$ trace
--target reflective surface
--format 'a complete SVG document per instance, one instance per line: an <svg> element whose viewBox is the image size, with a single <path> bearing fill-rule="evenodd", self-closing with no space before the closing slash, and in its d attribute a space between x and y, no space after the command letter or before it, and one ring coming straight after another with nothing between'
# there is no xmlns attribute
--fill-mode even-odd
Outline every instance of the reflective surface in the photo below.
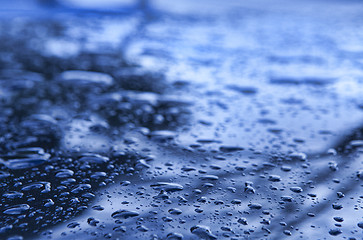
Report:
<svg viewBox="0 0 363 240"><path fill-rule="evenodd" d="M9 239L283 239L362 239L363 133L363 91L361 67L362 52L360 30L362 4L355 1L316 2L280 1L274 4L264 1L229 3L217 1L105 1L101 7L94 1L30 1L6 5L2 7L0 57L1 78L0 85L1 110L0 167L1 195L0 238Z"/></svg>

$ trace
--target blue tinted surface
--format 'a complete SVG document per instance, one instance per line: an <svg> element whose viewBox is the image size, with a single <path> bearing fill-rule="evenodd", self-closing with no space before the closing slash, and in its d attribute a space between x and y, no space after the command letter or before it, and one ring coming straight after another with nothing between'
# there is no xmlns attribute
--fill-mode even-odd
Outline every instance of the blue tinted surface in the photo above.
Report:
<svg viewBox="0 0 363 240"><path fill-rule="evenodd" d="M363 239L363 131L362 38L361 29L363 4L358 1L258 1L147 1L119 0L89 1L79 0L18 0L1 4L0 36L0 239L342 239Z"/></svg>

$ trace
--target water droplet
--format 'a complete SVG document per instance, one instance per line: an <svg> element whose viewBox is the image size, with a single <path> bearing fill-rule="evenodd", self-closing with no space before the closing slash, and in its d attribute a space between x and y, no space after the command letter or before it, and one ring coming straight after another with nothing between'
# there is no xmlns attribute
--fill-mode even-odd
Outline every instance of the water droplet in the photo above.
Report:
<svg viewBox="0 0 363 240"><path fill-rule="evenodd" d="M118 226L112 229L116 232L126 232L127 228L126 230L126 226Z"/></svg>
<svg viewBox="0 0 363 240"><path fill-rule="evenodd" d="M100 221L92 217L87 219L87 223L92 226L97 226L97 225Z"/></svg>
<svg viewBox="0 0 363 240"><path fill-rule="evenodd" d="M349 145L353 147L363 147L363 140L354 140L350 142Z"/></svg>
<svg viewBox="0 0 363 240"><path fill-rule="evenodd" d="M87 154L83 154L79 161L89 163L101 164L105 163L109 161L109 158L104 156L98 155L100 154L94 154L91 153Z"/></svg>
<svg viewBox="0 0 363 240"><path fill-rule="evenodd" d="M305 161L307 159L307 155L304 153L300 152L296 152L289 155L289 157L293 160Z"/></svg>
<svg viewBox="0 0 363 240"><path fill-rule="evenodd" d="M342 222L345 220L341 217L334 217L333 219L338 222Z"/></svg>
<svg viewBox="0 0 363 240"><path fill-rule="evenodd" d="M44 204L45 207L50 207L54 205L55 204L52 199L47 199Z"/></svg>
<svg viewBox="0 0 363 240"><path fill-rule="evenodd" d="M21 236L14 236L7 238L7 240L21 240L25 239Z"/></svg>
<svg viewBox="0 0 363 240"><path fill-rule="evenodd" d="M290 196L282 196L281 199L282 201L287 202L292 202L292 199L294 199Z"/></svg>
<svg viewBox="0 0 363 240"><path fill-rule="evenodd" d="M91 189L91 185L89 184L81 184L77 185L73 190L72 188L71 192L76 194L84 191L89 190Z"/></svg>
<svg viewBox="0 0 363 240"><path fill-rule="evenodd" d="M176 134L176 132L165 130L159 130L157 131L153 131L148 135L152 138L159 140L170 140L174 138L175 138Z"/></svg>
<svg viewBox="0 0 363 240"><path fill-rule="evenodd" d="M183 240L184 236L182 234L178 233L169 233L168 235L167 233L167 238L165 239L170 240Z"/></svg>
<svg viewBox="0 0 363 240"><path fill-rule="evenodd" d="M333 229L332 228L329 232L330 235L335 236L336 236L342 233L342 230L337 228Z"/></svg>
<svg viewBox="0 0 363 240"><path fill-rule="evenodd" d="M137 225L136 229L141 232L147 232L149 230L146 226L142 225L138 226Z"/></svg>
<svg viewBox="0 0 363 240"><path fill-rule="evenodd" d="M86 71L76 70L70 70L64 72L59 76L59 80L62 81L72 84L85 84L90 83L97 84L112 85L113 83L113 79L110 75L103 73Z"/></svg>
<svg viewBox="0 0 363 240"><path fill-rule="evenodd" d="M230 152L243 151L244 149L244 148L236 146L222 146L218 149L222 152Z"/></svg>
<svg viewBox="0 0 363 240"><path fill-rule="evenodd" d="M245 186L244 191L248 193L254 194L255 193L255 189L252 187L253 183L248 181L246 183L245 181Z"/></svg>
<svg viewBox="0 0 363 240"><path fill-rule="evenodd" d="M80 226L80 224L76 222L72 222L68 224L67 227L70 228L75 228L79 226Z"/></svg>
<svg viewBox="0 0 363 240"><path fill-rule="evenodd" d="M248 225L247 219L242 217L243 218L240 218L236 221L239 223L244 225Z"/></svg>
<svg viewBox="0 0 363 240"><path fill-rule="evenodd" d="M253 95L257 93L258 91L258 89L254 87L250 86L245 86L231 85L227 85L227 88L235 91L242 94L247 95Z"/></svg>
<svg viewBox="0 0 363 240"><path fill-rule="evenodd" d="M190 231L194 234L203 239L212 240L214 240L218 238L214 235L212 233L209 227L201 225L197 225L192 227L191 227Z"/></svg>
<svg viewBox="0 0 363 240"><path fill-rule="evenodd" d="M357 172L357 177L362 180L363 180L363 169L359 170Z"/></svg>
<svg viewBox="0 0 363 240"><path fill-rule="evenodd" d="M47 158L25 158L23 159L15 159L4 161L0 159L0 163L4 164L7 168L14 170L19 170L28 168L32 168L40 165L46 162L47 160Z"/></svg>
<svg viewBox="0 0 363 240"><path fill-rule="evenodd" d="M205 180L210 181L210 180L215 181L219 179L219 177L215 175L205 175L200 177L201 180Z"/></svg>
<svg viewBox="0 0 363 240"><path fill-rule="evenodd" d="M339 198L343 198L345 195L341 192L337 192L338 199Z"/></svg>
<svg viewBox="0 0 363 240"><path fill-rule="evenodd" d="M20 205L16 205L12 206L4 211L3 213L9 215L19 215L24 213L30 209L30 206L27 204L18 204Z"/></svg>
<svg viewBox="0 0 363 240"><path fill-rule="evenodd" d="M179 184L174 183L162 182L158 182L158 183L150 185L152 187L157 190L163 190L169 192L179 191L183 190L183 186Z"/></svg>
<svg viewBox="0 0 363 240"><path fill-rule="evenodd" d="M148 165L144 159L140 159L140 161L139 159L135 165L135 168L140 170L142 169L146 169L151 167L149 164Z"/></svg>
<svg viewBox="0 0 363 240"><path fill-rule="evenodd" d="M135 211L131 211L123 209L119 210L111 214L113 215L110 215L114 218L120 218L127 219L127 218L139 216L139 213Z"/></svg>
<svg viewBox="0 0 363 240"><path fill-rule="evenodd" d="M22 198L24 194L20 192L12 191L6 193L5 194L4 192L3 197L10 199Z"/></svg>
<svg viewBox="0 0 363 240"><path fill-rule="evenodd" d="M297 187L292 187L289 189L293 192L298 193L300 193L304 190L300 187L295 186Z"/></svg>
<svg viewBox="0 0 363 240"><path fill-rule="evenodd" d="M0 171L0 179L3 179L8 177L11 176L10 173L2 171Z"/></svg>
<svg viewBox="0 0 363 240"><path fill-rule="evenodd" d="M261 209L262 207L262 205L258 203L252 203L248 204L248 207L252 209Z"/></svg>
<svg viewBox="0 0 363 240"><path fill-rule="evenodd" d="M181 170L186 172L195 171L196 169L196 168L188 166L184 167L182 167Z"/></svg>
<svg viewBox="0 0 363 240"><path fill-rule="evenodd" d="M239 199L234 199L230 202L233 204L240 204L243 202Z"/></svg>
<svg viewBox="0 0 363 240"><path fill-rule="evenodd" d="M173 215L178 215L182 214L182 211L180 209L176 208L171 208L173 209L169 209L168 212Z"/></svg>
<svg viewBox="0 0 363 240"><path fill-rule="evenodd" d="M72 176L73 176L74 172L72 170L66 169L62 169L60 170L56 173L55 177L60 178L68 178Z"/></svg>
<svg viewBox="0 0 363 240"><path fill-rule="evenodd" d="M268 179L269 181L276 182L280 182L281 181L281 177L277 175L270 175Z"/></svg>
<svg viewBox="0 0 363 240"><path fill-rule="evenodd" d="M342 209L343 207L341 204L337 203L333 203L332 205L333 209L338 210Z"/></svg>
<svg viewBox="0 0 363 240"><path fill-rule="evenodd" d="M101 178L104 178L108 175L104 172L97 172L93 173L90 177L92 179L96 179L97 180Z"/></svg>
<svg viewBox="0 0 363 240"><path fill-rule="evenodd" d="M362 229L363 229L363 221L359 222L358 221L357 226Z"/></svg>
<svg viewBox="0 0 363 240"><path fill-rule="evenodd" d="M103 211L104 209L105 208L100 205L96 205L91 208L98 211Z"/></svg>

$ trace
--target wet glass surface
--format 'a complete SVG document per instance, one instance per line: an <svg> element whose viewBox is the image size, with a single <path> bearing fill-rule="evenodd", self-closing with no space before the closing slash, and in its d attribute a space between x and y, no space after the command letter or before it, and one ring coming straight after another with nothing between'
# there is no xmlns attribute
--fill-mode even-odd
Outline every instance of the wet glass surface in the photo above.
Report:
<svg viewBox="0 0 363 240"><path fill-rule="evenodd" d="M362 239L363 233L363 81L362 66L363 52L361 30L363 4L358 1L279 1L272 3L264 0L239 2L206 1L149 1L115 0L95 1L71 0L18 0L1 6L0 31L0 239L299 239Z"/></svg>

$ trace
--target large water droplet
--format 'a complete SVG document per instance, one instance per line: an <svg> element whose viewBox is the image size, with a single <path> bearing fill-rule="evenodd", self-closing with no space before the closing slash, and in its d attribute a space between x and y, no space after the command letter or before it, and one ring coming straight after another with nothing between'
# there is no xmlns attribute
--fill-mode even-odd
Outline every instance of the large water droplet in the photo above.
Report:
<svg viewBox="0 0 363 240"><path fill-rule="evenodd" d="M157 190L163 190L168 192L179 191L183 190L183 186L179 184L174 183L162 182L158 182L158 183L150 185L152 187Z"/></svg>
<svg viewBox="0 0 363 240"><path fill-rule="evenodd" d="M111 214L113 215L110 215L114 218L120 218L127 219L127 218L139 216L139 213L135 211L131 211L123 209L119 210Z"/></svg>
<svg viewBox="0 0 363 240"><path fill-rule="evenodd" d="M19 215L24 213L31 208L30 207L28 204L18 204L20 205L16 205L12 206L4 211L3 213L9 215Z"/></svg>
<svg viewBox="0 0 363 240"><path fill-rule="evenodd" d="M190 231L194 234L196 235L200 238L208 240L214 240L218 238L214 235L212 233L209 227L201 225L197 225L192 227L191 227Z"/></svg>

